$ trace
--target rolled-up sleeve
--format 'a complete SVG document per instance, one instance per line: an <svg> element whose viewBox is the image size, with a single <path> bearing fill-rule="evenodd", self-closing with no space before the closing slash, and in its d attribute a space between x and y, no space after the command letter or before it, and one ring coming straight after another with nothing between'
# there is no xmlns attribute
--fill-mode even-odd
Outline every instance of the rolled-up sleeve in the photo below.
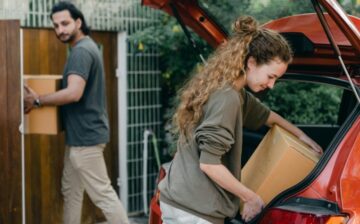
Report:
<svg viewBox="0 0 360 224"><path fill-rule="evenodd" d="M221 164L221 159L222 155L229 151L234 141L235 126L238 119L238 113L240 106L240 101L239 96L235 90L229 88L226 90L220 90L212 94L204 107L204 113L202 121L195 131L195 137L200 153L200 163L209 164Z"/></svg>
<svg viewBox="0 0 360 224"><path fill-rule="evenodd" d="M93 61L93 60L88 50L83 47L75 47L72 51L68 60L67 69L66 75L75 74L81 76L84 80L88 80Z"/></svg>

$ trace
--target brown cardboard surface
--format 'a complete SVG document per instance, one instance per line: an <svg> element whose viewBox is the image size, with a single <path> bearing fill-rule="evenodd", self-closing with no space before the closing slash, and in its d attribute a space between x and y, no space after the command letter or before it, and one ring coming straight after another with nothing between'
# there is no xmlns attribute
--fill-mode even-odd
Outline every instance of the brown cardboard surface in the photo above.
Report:
<svg viewBox="0 0 360 224"><path fill-rule="evenodd" d="M52 106L46 106L40 108L34 109L28 114L25 115L25 119L24 126L25 134L45 134L54 135L58 134L61 130L58 107ZM34 90L34 91L40 95L46 94L54 92L60 88L61 81L62 77L61 75L24 75L24 83Z"/></svg>
<svg viewBox="0 0 360 224"><path fill-rule="evenodd" d="M296 184L306 177L311 171L319 160L319 155L313 151L305 144L297 138L280 127L275 125L275 126L271 128L260 143L256 150L242 170L241 181L244 185L256 192L264 200L265 204L269 203L274 197L286 189Z"/></svg>

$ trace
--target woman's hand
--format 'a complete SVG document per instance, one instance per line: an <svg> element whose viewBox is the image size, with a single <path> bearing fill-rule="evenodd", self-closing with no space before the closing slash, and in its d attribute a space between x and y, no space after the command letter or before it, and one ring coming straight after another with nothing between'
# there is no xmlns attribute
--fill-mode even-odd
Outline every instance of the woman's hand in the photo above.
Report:
<svg viewBox="0 0 360 224"><path fill-rule="evenodd" d="M208 164L200 163L200 169L211 179L216 183L226 190L230 192L240 198L244 203L243 209L241 212L242 218L246 221L250 220L260 213L264 206L264 203L260 196L255 193L251 190L242 184L239 180L235 178L225 166L221 164Z"/></svg>
<svg viewBox="0 0 360 224"><path fill-rule="evenodd" d="M299 137L300 141L301 140L308 145L316 152L320 154L323 154L323 150L320 145L319 145L309 137L305 134L301 135Z"/></svg>
<svg viewBox="0 0 360 224"><path fill-rule="evenodd" d="M252 194L248 201L244 201L243 211L242 209L241 215L244 220L245 221L247 222L254 218L257 214L259 214L264 207L264 203L260 196L252 192Z"/></svg>

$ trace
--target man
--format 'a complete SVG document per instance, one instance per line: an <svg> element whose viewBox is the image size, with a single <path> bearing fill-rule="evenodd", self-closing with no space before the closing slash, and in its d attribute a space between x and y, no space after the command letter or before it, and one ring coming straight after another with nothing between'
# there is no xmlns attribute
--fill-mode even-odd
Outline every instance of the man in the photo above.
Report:
<svg viewBox="0 0 360 224"><path fill-rule="evenodd" d="M109 140L109 130L108 117L106 109L105 82L102 58L96 44L88 35L90 31L86 24L83 14L72 4L68 2L60 2L52 8L51 17L57 38L64 43L68 43L72 48L63 73L62 89L54 93L45 95L37 95L32 89L25 87L28 93L25 97L25 112L29 112L31 109L43 106L61 106L66 134L66 146L62 184L62 191L64 198L64 224L80 224L83 195L85 189L93 203L101 209L110 224L129 224L126 213L111 185L106 169L103 153L106 144Z"/></svg>

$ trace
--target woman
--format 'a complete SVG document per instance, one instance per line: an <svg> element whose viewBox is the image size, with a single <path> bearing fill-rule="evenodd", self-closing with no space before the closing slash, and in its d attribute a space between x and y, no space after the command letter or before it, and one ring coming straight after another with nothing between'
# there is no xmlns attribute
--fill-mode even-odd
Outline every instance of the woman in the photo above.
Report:
<svg viewBox="0 0 360 224"><path fill-rule="evenodd" d="M234 34L229 40L221 45L208 60L207 64L193 77L181 91L180 104L174 117L174 122L179 135L176 154L172 162L167 175L159 186L161 194L160 199L163 223L168 224L177 223L191 224L210 223L223 223L225 217L234 217L239 210L239 200L243 201L244 207L241 215L245 221L249 221L260 212L264 205L260 197L240 182L242 140L243 128L256 129L265 124L270 127L276 124L287 130L309 145L314 150L321 153L322 148L299 129L274 112L270 110L244 89L245 85L255 93L273 87L276 80L283 75L292 59L292 52L286 40L276 32L259 27L257 22L251 17L240 17L234 24Z"/></svg>

